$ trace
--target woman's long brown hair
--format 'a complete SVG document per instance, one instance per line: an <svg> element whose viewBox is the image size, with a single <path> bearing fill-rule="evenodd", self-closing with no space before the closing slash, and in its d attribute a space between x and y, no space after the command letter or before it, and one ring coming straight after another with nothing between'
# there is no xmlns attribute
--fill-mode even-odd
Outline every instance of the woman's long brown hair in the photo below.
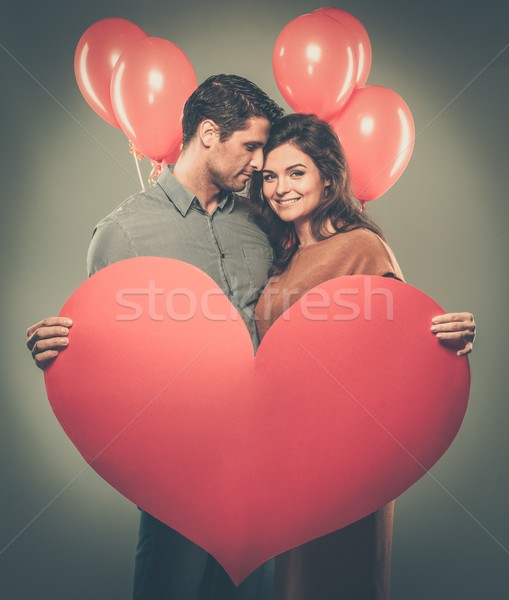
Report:
<svg viewBox="0 0 509 600"><path fill-rule="evenodd" d="M273 125L269 139L264 149L265 157L274 149L284 144L291 144L310 157L320 172L323 181L330 180L330 185L326 187L322 201L311 215L311 232L315 240L320 241L337 234L359 228L369 229L384 239L382 231L362 210L362 205L352 194L348 168L343 150L337 136L331 126L314 115L304 114L291 114L282 118ZM253 175L250 187L250 198L255 209L253 216L255 220L267 233L271 244L275 251L276 261L269 275L279 274L286 269L298 248L299 243L293 223L281 221L268 205L262 194L263 176L260 171ZM330 222L335 233L331 234L328 226Z"/></svg>

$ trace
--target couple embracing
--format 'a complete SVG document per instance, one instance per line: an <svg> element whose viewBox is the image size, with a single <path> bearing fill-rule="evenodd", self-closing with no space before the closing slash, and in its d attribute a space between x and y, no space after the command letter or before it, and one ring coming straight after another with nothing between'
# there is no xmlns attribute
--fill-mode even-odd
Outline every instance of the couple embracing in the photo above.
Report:
<svg viewBox="0 0 509 600"><path fill-rule="evenodd" d="M379 227L366 216L359 201L352 196L345 156L332 127L312 115L287 114L256 85L238 75L212 75L196 89L185 105L182 122L183 150L175 165L165 169L155 185L130 197L95 227L88 255L89 275L117 261L140 256L156 256L177 259L197 266L215 280L243 317L255 347L278 317L312 287L336 277L355 274L374 275L403 279L402 272ZM289 551L261 566L236 588L220 565L205 551L142 510L134 577L134 600L376 600L388 600L393 508L392 502L371 515L343 529ZM72 322L64 317L51 317L29 327L27 344L38 366L45 369L72 340ZM435 317L429 328L443 343L464 341L459 356L470 353L476 331L471 313L451 313ZM238 195L249 181L249 198Z"/></svg>

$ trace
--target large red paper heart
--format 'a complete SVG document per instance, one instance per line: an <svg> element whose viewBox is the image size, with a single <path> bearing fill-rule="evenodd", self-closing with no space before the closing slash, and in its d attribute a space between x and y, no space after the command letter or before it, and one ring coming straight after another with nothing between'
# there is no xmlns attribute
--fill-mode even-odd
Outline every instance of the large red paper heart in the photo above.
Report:
<svg viewBox="0 0 509 600"><path fill-rule="evenodd" d="M268 558L360 519L402 493L428 470L449 446L458 431L466 409L469 386L468 362L441 345L429 331L431 317L443 311L434 301L408 284L381 277L354 276L331 280L308 292L275 323L263 340L255 361L247 328L226 297L209 277L191 265L164 258L135 258L106 267L84 283L66 303L61 314L74 318L69 347L46 372L47 393L58 420L83 456L100 475L125 496L214 555L237 584Z"/></svg>

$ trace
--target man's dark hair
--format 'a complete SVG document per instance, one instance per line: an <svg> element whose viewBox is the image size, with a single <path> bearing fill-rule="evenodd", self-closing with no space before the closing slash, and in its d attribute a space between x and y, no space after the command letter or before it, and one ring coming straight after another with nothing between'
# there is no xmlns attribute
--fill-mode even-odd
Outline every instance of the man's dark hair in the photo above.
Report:
<svg viewBox="0 0 509 600"><path fill-rule="evenodd" d="M247 120L253 117L263 117L273 123L284 115L284 111L268 95L252 82L242 77L235 75L218 74L210 77L201 84L188 99L184 107L182 122L183 136L183 147L187 144L195 134L200 123L205 119L211 119L217 124L220 130L220 140L223 141L229 138L235 131L247 129L248 125Z"/></svg>

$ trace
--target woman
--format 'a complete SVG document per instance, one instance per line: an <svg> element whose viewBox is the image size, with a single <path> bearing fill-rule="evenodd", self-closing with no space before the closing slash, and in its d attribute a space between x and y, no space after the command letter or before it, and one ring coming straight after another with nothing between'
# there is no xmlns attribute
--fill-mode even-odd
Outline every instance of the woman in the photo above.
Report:
<svg viewBox="0 0 509 600"><path fill-rule="evenodd" d="M358 201L352 197L347 166L341 146L331 127L313 115L293 114L282 118L273 128L264 152L265 159L263 171L254 175L250 191L251 199L260 209L257 219L266 230L276 255L276 261L256 308L257 326L261 339L278 317L307 291L325 281L339 276L359 274L387 276L403 279L401 269L378 227L367 217ZM390 554L394 503L391 502L375 513L345 528L287 552L276 559L276 575L273 600L329 600L386 600L389 596ZM469 353L473 339L474 325L468 312L441 316L441 322L456 321L437 327L444 330L437 334L444 338L465 338L469 342L458 354Z"/></svg>

